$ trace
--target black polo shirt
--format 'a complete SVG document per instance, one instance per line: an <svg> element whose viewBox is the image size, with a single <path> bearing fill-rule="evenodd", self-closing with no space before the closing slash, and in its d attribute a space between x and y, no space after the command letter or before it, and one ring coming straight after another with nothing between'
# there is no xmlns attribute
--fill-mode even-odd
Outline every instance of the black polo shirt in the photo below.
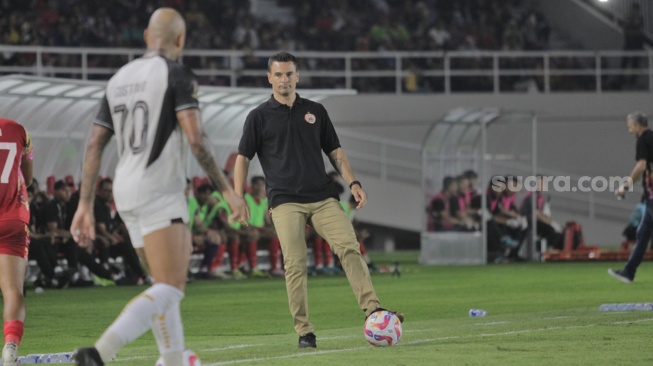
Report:
<svg viewBox="0 0 653 366"><path fill-rule="evenodd" d="M636 154L635 161L646 160L646 170L642 180L645 194L648 200L653 198L653 177L651 176L653 168L653 131L646 129L638 138L636 144Z"/></svg>
<svg viewBox="0 0 653 366"><path fill-rule="evenodd" d="M266 190L270 208L283 203L308 203L317 202L332 197L338 200L338 192L332 179L326 174L322 152L327 154L340 147L339 140L326 110L321 104L302 98L297 94L292 108L278 102L272 97L249 113L246 120L238 150L240 154L251 160L257 154L266 178Z"/></svg>

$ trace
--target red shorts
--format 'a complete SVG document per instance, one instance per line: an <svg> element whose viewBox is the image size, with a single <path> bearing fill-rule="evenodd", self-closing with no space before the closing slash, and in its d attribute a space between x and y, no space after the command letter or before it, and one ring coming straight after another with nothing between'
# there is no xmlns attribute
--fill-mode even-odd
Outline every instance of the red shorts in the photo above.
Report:
<svg viewBox="0 0 653 366"><path fill-rule="evenodd" d="M9 221L0 221L0 254L12 255L24 258L28 258L28 250L30 241L29 236L29 228L25 223L19 220L13 220Z"/></svg>

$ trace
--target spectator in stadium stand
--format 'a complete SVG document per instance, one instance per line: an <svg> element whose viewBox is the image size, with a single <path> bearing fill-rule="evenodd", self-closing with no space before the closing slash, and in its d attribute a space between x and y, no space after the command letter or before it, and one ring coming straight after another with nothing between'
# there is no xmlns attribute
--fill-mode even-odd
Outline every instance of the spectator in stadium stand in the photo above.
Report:
<svg viewBox="0 0 653 366"><path fill-rule="evenodd" d="M187 42L187 49L242 49L236 43L250 44L249 49L281 49L335 51L363 51L370 48L369 34L380 18L389 18L405 29L397 29L389 24L381 33L386 36L381 43L373 42L371 49L426 51L437 49L428 33L434 24L441 24L449 35L448 49L459 49L469 35L474 38L479 49L496 50L511 19L515 19L519 25L517 31L532 38L532 27L522 21L536 14L538 39L546 48L548 35L548 25L539 11L527 12L512 1L477 0L474 6L445 1L420 1L412 6L411 2L397 3L378 2L371 6L365 2L291 2L293 25L253 17L250 1L198 1L166 0L166 4L184 13L191 37ZM0 13L13 15L4 23L0 21L0 36L9 44L78 47L82 46L131 47L137 46L142 42L135 38L134 23L144 24L147 17L138 14L152 14L156 4L152 1L129 1L121 0L110 7L99 1L77 1L69 4L64 1L36 1L36 7L25 1L2 2ZM43 59L45 73L67 78L66 74L54 71L53 66L81 67L80 58L45 53ZM360 77L353 86L362 93L394 90L394 83ZM35 54L5 52L0 57L0 63L7 65L35 65ZM125 57L110 55L91 55L88 59L88 67L119 67ZM342 83L334 79L318 78L311 80L305 77L303 84L312 87L329 88L342 87ZM219 63L204 57L188 57L185 61L189 66L215 69ZM318 59L308 70L335 70L341 68L340 63ZM201 85L229 85L229 78L224 76L206 76L199 79ZM238 78L239 86L260 86L249 77ZM251 22L246 41L240 29L247 22ZM372 70L378 63L362 67L351 65L358 70ZM521 81L522 76L505 80L507 85ZM464 90L479 90L477 83L470 83ZM432 69L434 65L418 65L417 71ZM426 81L424 90L435 89L435 85L428 87L432 81ZM234 43L234 38L243 39ZM93 78L104 78L101 74Z"/></svg>
<svg viewBox="0 0 653 366"><path fill-rule="evenodd" d="M637 2L633 2L629 13L623 25L624 42L623 49L626 51L638 51L644 49L645 41L646 37L644 33L644 18L641 12L640 4ZM622 70L630 67L635 70L639 68L641 57L633 56L623 56L621 63ZM631 84L632 84L636 81L637 75L631 75L625 79Z"/></svg>
<svg viewBox="0 0 653 366"><path fill-rule="evenodd" d="M267 78L272 87L272 97L250 112L246 119L235 165L234 188L237 195L243 195L250 161L257 154L267 180L267 193L272 219L281 243L286 271L286 282L290 311L293 317L295 330L299 336L298 348L316 348L316 338L313 327L308 318L307 277L307 254L305 236L305 225L310 222L317 232L329 242L340 259L360 307L367 316L380 308L380 302L375 293L369 272L360 251L352 225L339 204L337 192L324 167L323 153L328 155L332 164L348 185L360 208L366 204L366 196L361 183L357 181L324 106L299 96L296 92L296 86L299 79L296 58L288 52L279 52L269 57ZM398 313L398 318L403 321L403 315Z"/></svg>

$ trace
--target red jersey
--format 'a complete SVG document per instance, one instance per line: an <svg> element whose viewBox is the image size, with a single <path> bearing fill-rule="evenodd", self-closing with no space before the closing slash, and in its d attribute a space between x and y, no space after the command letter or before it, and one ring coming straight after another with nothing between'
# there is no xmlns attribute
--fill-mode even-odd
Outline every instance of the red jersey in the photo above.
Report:
<svg viewBox="0 0 653 366"><path fill-rule="evenodd" d="M25 224L29 224L30 218L29 207L26 186L21 167L22 159L32 160L32 147L29 135L23 126L14 121L0 118L0 221L17 220L23 221Z"/></svg>

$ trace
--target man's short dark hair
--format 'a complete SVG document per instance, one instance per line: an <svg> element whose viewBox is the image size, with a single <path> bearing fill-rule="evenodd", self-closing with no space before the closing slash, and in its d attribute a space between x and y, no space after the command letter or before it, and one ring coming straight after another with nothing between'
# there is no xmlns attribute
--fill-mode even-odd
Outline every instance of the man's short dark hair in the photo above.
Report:
<svg viewBox="0 0 653 366"><path fill-rule="evenodd" d="M644 113L640 112L633 112L629 114L628 114L627 118L632 120L639 125L643 127L648 127L648 121L647 117Z"/></svg>
<svg viewBox="0 0 653 366"><path fill-rule="evenodd" d="M442 185L443 185L443 190L446 190L456 181L454 177L450 176L445 176L447 177L444 177Z"/></svg>
<svg viewBox="0 0 653 366"><path fill-rule="evenodd" d="M54 190L57 191L62 189L66 187L67 186L64 180L59 180L55 182L54 186Z"/></svg>
<svg viewBox="0 0 653 366"><path fill-rule="evenodd" d="M197 192L200 193L209 193L213 192L214 189L213 189L212 185L208 184L202 184L197 188Z"/></svg>
<svg viewBox="0 0 653 366"><path fill-rule="evenodd" d="M271 67L274 62L292 62L295 66L297 69L297 61L295 57L295 56L288 52L283 51L274 54L269 58L268 63L268 71L270 71Z"/></svg>
<svg viewBox="0 0 653 366"><path fill-rule="evenodd" d="M261 181L265 182L265 178L262 176L253 176L250 181L251 183L249 184L253 185L259 181Z"/></svg>
<svg viewBox="0 0 653 366"><path fill-rule="evenodd" d="M473 179L477 179L478 177L477 173L473 170L468 170L464 172L463 171L463 176L464 176L468 179L472 180Z"/></svg>
<svg viewBox="0 0 653 366"><path fill-rule="evenodd" d="M108 177L101 179L98 186L99 188L103 188L106 184L112 184L113 182L111 178L109 177Z"/></svg>

